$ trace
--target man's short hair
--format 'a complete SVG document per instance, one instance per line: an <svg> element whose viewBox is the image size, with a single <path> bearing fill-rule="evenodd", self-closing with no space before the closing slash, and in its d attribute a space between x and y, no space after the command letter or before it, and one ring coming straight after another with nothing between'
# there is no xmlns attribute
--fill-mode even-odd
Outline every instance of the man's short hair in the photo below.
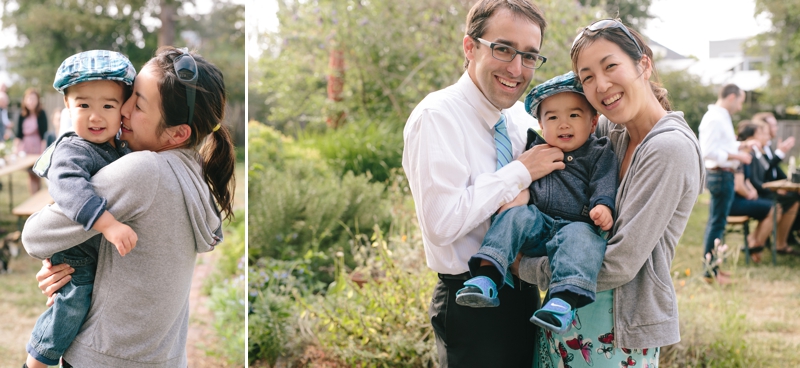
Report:
<svg viewBox="0 0 800 368"><path fill-rule="evenodd" d="M547 25L542 12L539 8L528 0L481 0L472 7L469 12L466 19L466 35L475 39L483 36L486 31L487 26L486 21L499 9L504 8L508 9L516 15L522 16L530 20L540 28L541 32L541 40L543 43L545 30ZM466 69L469 64L469 60L465 58L464 68Z"/></svg>
<svg viewBox="0 0 800 368"><path fill-rule="evenodd" d="M737 85L733 84L727 84L721 88L719 98L724 99L728 96L734 93L737 97L741 95L742 91Z"/></svg>
<svg viewBox="0 0 800 368"><path fill-rule="evenodd" d="M754 121L761 121L766 123L769 124L769 118L775 119L775 117L773 113L769 112L759 112L755 114L754 114L751 120Z"/></svg>

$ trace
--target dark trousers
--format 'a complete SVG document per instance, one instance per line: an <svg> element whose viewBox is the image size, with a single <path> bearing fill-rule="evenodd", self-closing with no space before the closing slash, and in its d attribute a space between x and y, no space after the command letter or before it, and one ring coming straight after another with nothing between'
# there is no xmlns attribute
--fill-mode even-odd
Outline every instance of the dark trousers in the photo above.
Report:
<svg viewBox="0 0 800 368"><path fill-rule="evenodd" d="M706 186L710 193L709 215L704 237L704 254L711 254L714 247L714 243L715 239L721 239L723 235L732 203L734 198L734 176L732 172L713 170L708 170L706 177ZM711 271L716 275L716 269L715 269L706 271L706 276L710 276Z"/></svg>
<svg viewBox="0 0 800 368"><path fill-rule="evenodd" d="M435 287L429 313L436 338L440 368L455 367L532 367L536 341L537 327L529 321L534 311L538 309L540 303L538 290L535 286L521 283L515 278L515 288L503 287L499 291L500 306L495 308L474 308L458 305L455 301L455 293L463 287L463 282L469 278L469 273L456 276L440 275L440 280Z"/></svg>

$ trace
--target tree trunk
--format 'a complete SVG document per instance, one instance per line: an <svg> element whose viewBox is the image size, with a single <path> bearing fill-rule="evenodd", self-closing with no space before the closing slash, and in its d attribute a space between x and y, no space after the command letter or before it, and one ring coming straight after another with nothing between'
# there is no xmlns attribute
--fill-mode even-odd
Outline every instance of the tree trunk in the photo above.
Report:
<svg viewBox="0 0 800 368"><path fill-rule="evenodd" d="M158 36L158 46L173 46L175 39L175 25L176 5L174 1L170 0L160 0L160 8L161 10L160 15L161 25Z"/></svg>
<svg viewBox="0 0 800 368"><path fill-rule="evenodd" d="M329 57L329 74L327 77L327 95L330 106L338 106L338 102L342 101L342 94L344 85L345 69L343 51L335 47L330 50ZM345 116L345 112L335 108L328 111L326 118L327 125L331 128L337 128L344 123Z"/></svg>

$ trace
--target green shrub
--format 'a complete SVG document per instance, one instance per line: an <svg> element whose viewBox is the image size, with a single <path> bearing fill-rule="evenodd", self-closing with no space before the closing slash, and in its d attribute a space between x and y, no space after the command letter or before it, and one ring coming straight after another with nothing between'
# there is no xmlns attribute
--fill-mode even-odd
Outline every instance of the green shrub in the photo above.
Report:
<svg viewBox="0 0 800 368"><path fill-rule="evenodd" d="M402 127L395 124L382 124L369 121L351 122L336 130L329 130L323 134L314 134L304 137L299 141L303 146L316 148L332 164L340 168L342 174L351 171L356 174L370 174L373 181L382 182L387 180L392 169L401 167L403 144Z"/></svg>
<svg viewBox="0 0 800 368"><path fill-rule="evenodd" d="M251 136L249 182L249 255L251 262L263 257L269 257L286 260L297 259L309 252L330 254L336 251L349 249L350 235L380 225L388 224L391 218L387 202L384 198L385 184L370 182L368 175L354 175L351 171L341 176L323 160L308 159L320 156L314 148L303 148L270 128L256 129L255 137ZM331 263L329 259L318 266L329 269L328 281L332 281ZM320 262L326 259L317 258Z"/></svg>
<svg viewBox="0 0 800 368"><path fill-rule="evenodd" d="M355 366L398 367L422 367L433 366L436 361L435 337L427 315L431 293L437 280L436 275L426 268L420 238L407 242L408 237L399 236L388 242L377 228L371 239L359 238L354 257L360 265L352 273L345 270L343 253L337 256L337 279L330 286L325 296L313 295L305 299L305 309L300 316L314 324L315 336L321 345L332 352L340 359Z"/></svg>
<svg viewBox="0 0 800 368"><path fill-rule="evenodd" d="M251 364L256 361L265 361L272 367L280 356L289 356L297 352L304 341L297 333L297 327L294 323L299 312L294 297L320 290L325 285L313 279L310 270L310 255L300 260L288 261L262 258L249 267L249 278L248 356Z"/></svg>
<svg viewBox="0 0 800 368"><path fill-rule="evenodd" d="M244 354L245 329L243 325L245 305L244 267L246 263L245 257L244 220L244 210L237 210L233 221L225 225L224 231L225 235L224 241L214 251L219 253L214 272L203 283L203 291L209 295L209 308L214 314L214 328L221 342L210 348L209 353L222 357L230 363L235 364L242 361Z"/></svg>
<svg viewBox="0 0 800 368"><path fill-rule="evenodd" d="M230 364L238 364L243 361L244 354L245 332L244 323L245 317L245 289L244 276L235 277L225 280L219 285L212 288L209 301L210 307L214 314L214 327L219 338L219 344L215 349L219 355L226 359Z"/></svg>

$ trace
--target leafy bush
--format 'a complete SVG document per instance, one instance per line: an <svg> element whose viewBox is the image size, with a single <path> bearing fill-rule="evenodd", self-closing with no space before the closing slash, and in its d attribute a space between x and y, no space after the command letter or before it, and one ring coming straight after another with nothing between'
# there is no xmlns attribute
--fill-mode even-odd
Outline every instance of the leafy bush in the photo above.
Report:
<svg viewBox="0 0 800 368"><path fill-rule="evenodd" d="M265 256L285 260L300 258L309 251L329 254L333 251L349 249L350 233L358 233L363 229L370 229L377 224L387 224L390 220L389 209L383 197L384 185L379 183L371 183L368 175L355 175L350 171L341 178L330 165L319 159L319 152L312 148L301 147L290 138L284 137L270 128L251 129L249 184L249 254L251 262Z"/></svg>
<svg viewBox="0 0 800 368"><path fill-rule="evenodd" d="M244 356L245 330L243 322L245 318L245 291L244 274L237 277L231 278L212 288L209 302L210 308L214 313L214 327L220 342L216 349L229 363L238 363L242 361Z"/></svg>
<svg viewBox="0 0 800 368"><path fill-rule="evenodd" d="M369 121L350 123L336 130L329 130L325 133L310 134L298 142L304 146L316 148L330 163L340 168L341 175L349 171L358 174L366 174L371 175L373 181L382 182L388 180L391 169L401 167L403 145L402 128L391 124L381 124Z"/></svg>
<svg viewBox="0 0 800 368"><path fill-rule="evenodd" d="M209 308L214 314L214 326L217 335L220 339L220 343L212 348L211 353L222 357L232 364L241 362L244 355L245 328L243 327L245 302L244 271L245 264L244 210L237 210L233 220L225 226L225 238L222 244L214 250L220 254L216 264L215 270L203 284L204 292L210 295Z"/></svg>
<svg viewBox="0 0 800 368"><path fill-rule="evenodd" d="M337 256L337 279L330 286L325 296L317 295L310 296L304 300L304 310L300 316L313 324L316 338L323 347L330 350L342 360L355 366L410 367L434 366L436 359L435 337L427 316L430 294L437 280L436 275L425 267L424 254L419 237L409 241L408 236L398 236L388 242L385 238L377 228L372 238L358 237L354 257L359 265L353 272L346 271L343 253Z"/></svg>
<svg viewBox="0 0 800 368"><path fill-rule="evenodd" d="M294 318L299 312L291 294L299 295L304 291L308 291L311 284L311 289L317 289L322 286L305 277L310 274L307 261L282 261L263 258L249 268L249 279L248 356L251 364L259 360L266 361L269 366L273 366L279 357L289 355L296 350L291 347L301 345L302 340L298 336L296 326L292 324Z"/></svg>

